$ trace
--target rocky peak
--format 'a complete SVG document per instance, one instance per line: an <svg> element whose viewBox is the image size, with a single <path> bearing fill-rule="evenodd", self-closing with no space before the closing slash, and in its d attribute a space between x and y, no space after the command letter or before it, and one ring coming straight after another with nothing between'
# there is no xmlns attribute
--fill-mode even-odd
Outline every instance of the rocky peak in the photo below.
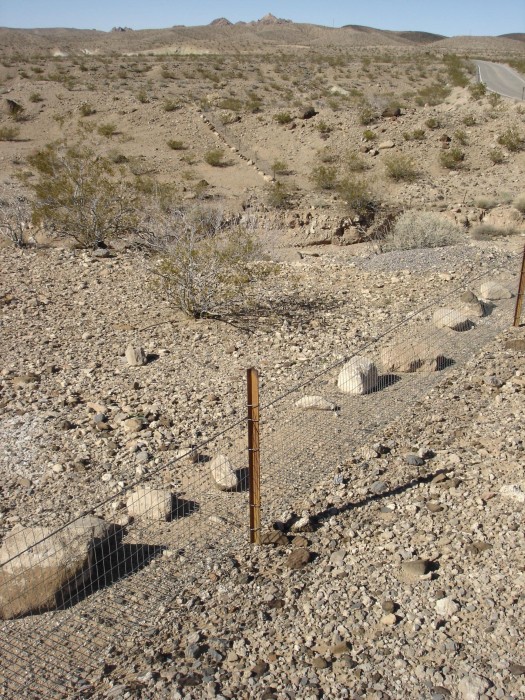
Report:
<svg viewBox="0 0 525 700"><path fill-rule="evenodd" d="M220 18L214 19L211 23L210 21L210 26L215 26L219 27L232 26L233 23L226 18L222 17Z"/></svg>
<svg viewBox="0 0 525 700"><path fill-rule="evenodd" d="M287 24L292 22L289 20L275 17L272 13L268 13L255 23L257 24L271 25L280 24Z"/></svg>

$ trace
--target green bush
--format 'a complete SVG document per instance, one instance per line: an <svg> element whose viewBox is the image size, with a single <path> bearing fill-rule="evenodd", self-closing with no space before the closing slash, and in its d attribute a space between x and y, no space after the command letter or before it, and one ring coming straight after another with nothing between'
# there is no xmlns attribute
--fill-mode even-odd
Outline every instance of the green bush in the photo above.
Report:
<svg viewBox="0 0 525 700"><path fill-rule="evenodd" d="M283 175L288 173L288 166L284 161L276 159L272 164L272 172L274 179L276 175Z"/></svg>
<svg viewBox="0 0 525 700"><path fill-rule="evenodd" d="M376 121L378 117L377 113L371 105L364 105L361 109L359 113L359 123L364 126L370 125Z"/></svg>
<svg viewBox="0 0 525 700"><path fill-rule="evenodd" d="M368 169L368 165L365 160L361 157L359 153L348 153L346 157L345 164L347 169L351 172L362 172Z"/></svg>
<svg viewBox="0 0 525 700"><path fill-rule="evenodd" d="M266 200L268 205L273 208L280 209L287 209L291 203L291 196L288 188L283 182L277 182L273 183L269 183L266 189Z"/></svg>
<svg viewBox="0 0 525 700"><path fill-rule="evenodd" d="M224 151L220 149L214 149L205 153L204 158L206 163L213 167L222 167L225 165L224 156Z"/></svg>
<svg viewBox="0 0 525 700"><path fill-rule="evenodd" d="M479 83L474 84L469 87L469 91L472 99L478 101L485 95L487 91L486 87L484 83L479 82Z"/></svg>
<svg viewBox="0 0 525 700"><path fill-rule="evenodd" d="M468 137L465 131L463 130L456 130L454 134L454 138L462 145L467 145L468 143Z"/></svg>
<svg viewBox="0 0 525 700"><path fill-rule="evenodd" d="M525 142L525 139L521 135L516 127L510 127L498 137L498 144L505 146L508 150L512 152L516 152L522 149Z"/></svg>
<svg viewBox="0 0 525 700"><path fill-rule="evenodd" d="M15 141L21 131L18 127L8 126L0 126L0 141Z"/></svg>
<svg viewBox="0 0 525 700"><path fill-rule="evenodd" d="M164 111L168 112L172 112L177 110L180 109L180 104L171 99L165 99L163 106Z"/></svg>
<svg viewBox="0 0 525 700"><path fill-rule="evenodd" d="M191 318L220 317L231 314L245 307L249 299L249 291L253 283L268 273L268 267L255 262L259 251L254 225L247 224L227 225L219 212L198 209L191 211L180 210L164 218L155 217L155 230L147 234L147 242L158 255L154 270L173 305Z"/></svg>
<svg viewBox="0 0 525 700"><path fill-rule="evenodd" d="M495 148L489 152L489 156L491 160L494 164L501 164L505 162L505 156L503 152L501 149Z"/></svg>
<svg viewBox="0 0 525 700"><path fill-rule="evenodd" d="M113 123L106 123L101 125L97 128L97 132L104 137L109 138L116 134L118 131L118 127Z"/></svg>
<svg viewBox="0 0 525 700"><path fill-rule="evenodd" d="M420 141L425 139L425 130L423 129L416 129L412 132L405 132L404 131L403 136L405 140L410 141L415 140Z"/></svg>
<svg viewBox="0 0 525 700"><path fill-rule="evenodd" d="M310 179L318 189L325 190L331 190L335 188L337 183L338 172L336 166L320 165L313 168L310 177Z"/></svg>
<svg viewBox="0 0 525 700"><path fill-rule="evenodd" d="M273 116L276 122L282 125L283 125L291 123L293 120L291 115L287 112L281 112Z"/></svg>
<svg viewBox="0 0 525 700"><path fill-rule="evenodd" d="M458 227L450 221L432 212L425 212L413 210L409 210L400 215L380 243L381 249L385 251L439 247L457 244L461 238L461 233Z"/></svg>
<svg viewBox="0 0 525 700"><path fill-rule="evenodd" d="M363 139L367 142L373 141L377 138L377 134L374 131L370 130L365 130L363 133Z"/></svg>
<svg viewBox="0 0 525 700"><path fill-rule="evenodd" d="M429 129L434 130L440 127L441 125L440 120L434 117L431 117L426 120L425 124Z"/></svg>
<svg viewBox="0 0 525 700"><path fill-rule="evenodd" d="M109 159L96 156L91 150L81 145L67 147L61 144L51 144L29 157L28 161L38 173L38 181L31 186L36 196L33 206L33 221L38 224L44 223L61 237L71 237L84 247L90 247L106 240L120 236L135 229L138 222L136 193L125 183L122 172L116 172Z"/></svg>
<svg viewBox="0 0 525 700"><path fill-rule="evenodd" d="M412 181L416 179L417 175L417 170L412 159L402 154L392 154L384 157L384 163L389 177L397 181Z"/></svg>
<svg viewBox="0 0 525 700"><path fill-rule="evenodd" d="M476 120L474 116L472 115L466 115L463 119L463 124L466 126L470 127L475 125L476 124Z"/></svg>
<svg viewBox="0 0 525 700"><path fill-rule="evenodd" d="M178 140L169 140L167 143L170 149L175 150L184 150L185 148L184 144L182 141Z"/></svg>
<svg viewBox="0 0 525 700"><path fill-rule="evenodd" d="M90 116L96 113L96 109L94 109L91 105L87 103L84 103L80 105L79 110L82 116L85 117Z"/></svg>
<svg viewBox="0 0 525 700"><path fill-rule="evenodd" d="M465 154L460 149L456 148L453 148L442 151L439 158L441 164L444 168L452 170L456 170L461 168L465 158Z"/></svg>
<svg viewBox="0 0 525 700"><path fill-rule="evenodd" d="M30 94L29 98L30 102L35 103L39 103L43 101L41 94L37 92L34 92Z"/></svg>
<svg viewBox="0 0 525 700"><path fill-rule="evenodd" d="M377 209L377 203L368 183L365 179L345 178L338 184L338 191L341 199L352 212L360 216L366 216Z"/></svg>

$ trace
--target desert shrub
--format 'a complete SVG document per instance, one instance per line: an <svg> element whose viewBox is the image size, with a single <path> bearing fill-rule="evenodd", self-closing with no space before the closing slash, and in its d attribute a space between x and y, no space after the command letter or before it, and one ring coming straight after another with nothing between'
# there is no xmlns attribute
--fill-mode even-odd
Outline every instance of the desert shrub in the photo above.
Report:
<svg viewBox="0 0 525 700"><path fill-rule="evenodd" d="M368 166L365 160L357 153L348 153L345 160L345 164L347 169L351 172L362 172L366 170Z"/></svg>
<svg viewBox="0 0 525 700"><path fill-rule="evenodd" d="M23 197L16 197L4 200L0 200L0 235L10 241L16 247L21 248L27 245L26 231L27 225L31 219L31 211L28 201Z"/></svg>
<svg viewBox="0 0 525 700"><path fill-rule="evenodd" d="M237 98L231 97L227 97L218 104L219 108L226 110L237 112L241 110L243 106L243 104L241 100Z"/></svg>
<svg viewBox="0 0 525 700"><path fill-rule="evenodd" d="M167 143L168 147L173 150L183 150L186 148L185 147L184 143L180 140L169 140Z"/></svg>
<svg viewBox="0 0 525 700"><path fill-rule="evenodd" d="M432 212L409 210L400 215L380 243L382 251L403 250L417 248L430 248L457 244L460 240L460 231L456 225L442 217Z"/></svg>
<svg viewBox="0 0 525 700"><path fill-rule="evenodd" d="M490 197L479 197L474 201L474 205L479 208L486 210L489 210L495 207L498 203L497 199Z"/></svg>
<svg viewBox="0 0 525 700"><path fill-rule="evenodd" d="M220 212L209 210L177 210L164 217L154 216L154 228L147 233L146 243L156 253L153 270L173 305L192 318L221 317L245 306L249 297L249 288L267 269L254 262L258 253L258 246L255 234L255 225L237 223L232 225L225 222Z"/></svg>
<svg viewBox="0 0 525 700"><path fill-rule="evenodd" d="M446 66L450 82L455 86L464 87L468 85L469 81L468 77L465 73L465 67L464 60L454 54L448 54L443 57L443 60Z"/></svg>
<svg viewBox="0 0 525 700"><path fill-rule="evenodd" d="M204 158L205 162L213 167L222 167L225 165L224 156L224 151L221 149L214 149L205 153Z"/></svg>
<svg viewBox="0 0 525 700"><path fill-rule="evenodd" d="M82 103L79 108L80 114L84 117L90 116L96 113L96 109L91 106L91 105L87 103Z"/></svg>
<svg viewBox="0 0 525 700"><path fill-rule="evenodd" d="M283 125L291 123L293 120L291 115L287 112L281 112L274 115L275 122L276 120L279 124Z"/></svg>
<svg viewBox="0 0 525 700"><path fill-rule="evenodd" d="M498 143L506 147L508 151L515 152L521 150L525 142L525 139L521 135L516 127L510 127L498 137Z"/></svg>
<svg viewBox="0 0 525 700"><path fill-rule="evenodd" d="M310 179L318 189L325 190L331 190L336 188L338 172L336 166L324 165L320 165L313 168L310 175Z"/></svg>
<svg viewBox="0 0 525 700"><path fill-rule="evenodd" d="M420 89L415 99L416 103L421 106L426 104L433 106L440 104L450 95L451 89L440 83L434 83L434 84Z"/></svg>
<svg viewBox="0 0 525 700"><path fill-rule="evenodd" d="M368 182L364 179L350 178L344 178L339 184L337 188L341 199L344 203L351 211L360 216L366 216L377 209L377 203Z"/></svg>
<svg viewBox="0 0 525 700"><path fill-rule="evenodd" d="M486 93L487 89L484 83L479 82L474 84L469 87L469 91L472 99L478 102Z"/></svg>
<svg viewBox="0 0 525 700"><path fill-rule="evenodd" d="M18 127L10 126L0 126L0 141L15 141L21 131Z"/></svg>
<svg viewBox="0 0 525 700"><path fill-rule="evenodd" d="M33 103L38 103L43 101L41 94L37 92L32 92L29 97L29 101Z"/></svg>
<svg viewBox="0 0 525 700"><path fill-rule="evenodd" d="M282 182L276 182L274 183L269 183L266 189L266 202L270 207L278 209L287 209L291 203L291 196L288 187Z"/></svg>
<svg viewBox="0 0 525 700"><path fill-rule="evenodd" d="M488 97L488 101L490 105L494 108L501 104L502 99L501 97L502 96L497 93L493 92L491 92Z"/></svg>
<svg viewBox="0 0 525 700"><path fill-rule="evenodd" d="M426 120L425 124L429 129L434 130L440 127L441 125L440 120L435 117L431 117Z"/></svg>
<svg viewBox="0 0 525 700"><path fill-rule="evenodd" d="M276 175L283 175L288 173L288 167L285 161L277 159L272 164L272 172L274 179Z"/></svg>
<svg viewBox="0 0 525 700"><path fill-rule="evenodd" d="M425 130L423 129L416 129L412 132L404 132L403 134L403 138L408 141L416 140L420 141L425 139Z"/></svg>
<svg viewBox="0 0 525 700"><path fill-rule="evenodd" d="M147 92L143 89L142 88L137 95L137 99L143 104L149 103L149 98Z"/></svg>
<svg viewBox="0 0 525 700"><path fill-rule="evenodd" d="M525 215L525 195L519 195L514 199L512 203L515 209L516 208L521 213Z"/></svg>
<svg viewBox="0 0 525 700"><path fill-rule="evenodd" d="M111 150L108 154L108 158L112 163L117 165L129 162L128 159L124 154L119 151L115 150Z"/></svg>
<svg viewBox="0 0 525 700"><path fill-rule="evenodd" d="M328 134L332 131L332 127L322 120L321 121L317 123L315 128L322 134L324 135Z"/></svg>
<svg viewBox="0 0 525 700"><path fill-rule="evenodd" d="M472 115L466 115L462 120L464 125L470 127L475 125L476 124L476 120L474 116Z"/></svg>
<svg viewBox="0 0 525 700"><path fill-rule="evenodd" d="M385 157L384 162L388 176L394 180L399 181L413 181L417 176L417 170L413 160L409 157L402 154L395 154L395 153Z"/></svg>
<svg viewBox="0 0 525 700"><path fill-rule="evenodd" d="M454 134L454 138L462 145L467 145L468 143L468 137L465 131L460 129L461 130L456 130Z"/></svg>
<svg viewBox="0 0 525 700"><path fill-rule="evenodd" d="M164 111L168 112L172 112L177 110L180 109L180 104L171 99L165 99L163 106Z"/></svg>
<svg viewBox="0 0 525 700"><path fill-rule="evenodd" d="M440 163L444 168L452 170L460 169L461 168L465 158L464 152L457 148L452 148L447 150L441 151L439 159Z"/></svg>
<svg viewBox="0 0 525 700"><path fill-rule="evenodd" d="M500 164L504 162L505 162L505 156L503 152L501 149L495 148L489 152L489 157L494 164Z"/></svg>
<svg viewBox="0 0 525 700"><path fill-rule="evenodd" d="M488 241L507 236L515 235L516 231L512 228L506 229L487 224L481 224L473 229L471 235L474 240L484 241Z"/></svg>
<svg viewBox="0 0 525 700"><path fill-rule="evenodd" d="M124 181L122 172L117 172L108 158L98 157L89 149L81 145L67 146L60 144L51 144L29 157L28 161L38 174L38 181L31 186L36 196L32 211L33 223L44 223L58 235L64 237L70 236L84 247L94 246L101 242L124 234L137 227L137 196Z"/></svg>
<svg viewBox="0 0 525 700"><path fill-rule="evenodd" d="M374 131L370 130L365 130L363 133L363 139L367 142L373 141L377 138L377 134Z"/></svg>
<svg viewBox="0 0 525 700"><path fill-rule="evenodd" d="M360 124L364 126L370 125L376 121L378 116L377 113L372 106L367 104L362 107L360 111L358 116Z"/></svg>
<svg viewBox="0 0 525 700"><path fill-rule="evenodd" d="M337 157L335 153L330 148L326 147L317 152L317 155L320 161L325 164L330 163L337 161Z"/></svg>
<svg viewBox="0 0 525 700"><path fill-rule="evenodd" d="M119 128L113 123L106 123L101 125L97 128L97 132L104 137L109 138L116 134Z"/></svg>

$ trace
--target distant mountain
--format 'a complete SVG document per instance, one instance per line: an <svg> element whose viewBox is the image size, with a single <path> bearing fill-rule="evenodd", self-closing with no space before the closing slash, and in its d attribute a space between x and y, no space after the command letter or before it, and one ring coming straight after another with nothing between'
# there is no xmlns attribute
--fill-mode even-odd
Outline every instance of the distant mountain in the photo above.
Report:
<svg viewBox="0 0 525 700"><path fill-rule="evenodd" d="M250 24L261 25L276 25L289 24L293 24L293 21L285 19L279 18L270 13L268 13L260 19L250 23Z"/></svg>
<svg viewBox="0 0 525 700"><path fill-rule="evenodd" d="M211 22L210 22L209 26L220 27L224 27L233 26L233 23L227 19L223 17L215 19Z"/></svg>
<svg viewBox="0 0 525 700"><path fill-rule="evenodd" d="M498 35L501 37L504 38L512 39L525 42L525 33L509 33L507 34Z"/></svg>
<svg viewBox="0 0 525 700"><path fill-rule="evenodd" d="M349 24L342 27L342 29L351 29L357 32L368 34L372 34L381 33L388 36L395 36L412 43L421 44L427 44L447 38L446 36L422 31L403 31L383 30L361 25L353 25Z"/></svg>

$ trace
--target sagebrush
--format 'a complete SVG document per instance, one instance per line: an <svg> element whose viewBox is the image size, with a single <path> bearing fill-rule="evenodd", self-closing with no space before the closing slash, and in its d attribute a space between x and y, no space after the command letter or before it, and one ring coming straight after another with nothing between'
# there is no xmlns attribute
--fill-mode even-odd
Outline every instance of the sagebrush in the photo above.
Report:
<svg viewBox="0 0 525 700"><path fill-rule="evenodd" d="M418 248L430 248L458 244L461 239L461 231L454 223L435 213L413 210L409 210L400 215L396 220L393 225L380 243L382 251L404 250Z"/></svg>

